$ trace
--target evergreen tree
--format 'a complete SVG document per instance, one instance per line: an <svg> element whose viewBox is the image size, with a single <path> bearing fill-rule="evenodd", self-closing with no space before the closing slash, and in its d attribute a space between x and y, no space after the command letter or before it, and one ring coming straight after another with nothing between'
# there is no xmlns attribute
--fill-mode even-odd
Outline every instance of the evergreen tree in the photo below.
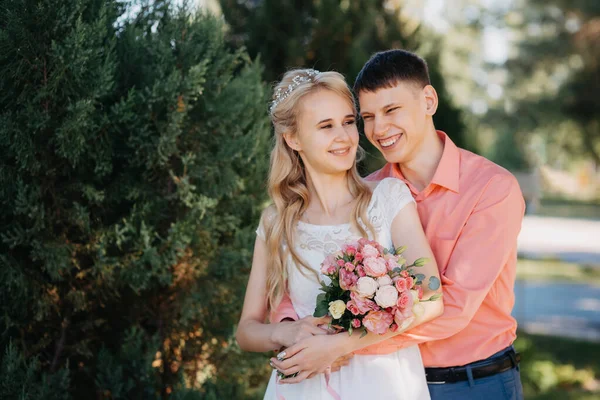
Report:
<svg viewBox="0 0 600 400"><path fill-rule="evenodd" d="M12 380L14 385L23 387L37 379L48 390L75 398L143 399L192 396L191 388L200 389L193 398L240 398L246 388L260 381L269 368L259 356L241 358L232 342L233 327L239 314L251 258L254 231L266 193L263 182L266 175L269 128L266 116L267 94L261 78L262 68L242 50L233 50L225 43L222 24L213 18L192 14L187 8L175 9L168 1L142 2L139 11L123 18L122 2L98 0L4 0L0 6L0 316L0 347L7 354L2 365L15 373L0 376L0 382L8 382L11 376L31 377Z"/></svg>

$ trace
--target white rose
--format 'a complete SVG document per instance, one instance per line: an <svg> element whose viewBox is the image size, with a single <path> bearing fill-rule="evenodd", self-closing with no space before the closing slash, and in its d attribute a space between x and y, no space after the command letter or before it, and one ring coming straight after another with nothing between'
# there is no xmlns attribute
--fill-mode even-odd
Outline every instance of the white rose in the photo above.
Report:
<svg viewBox="0 0 600 400"><path fill-rule="evenodd" d="M385 275L378 278L377 281L380 287L382 286L391 285L393 284L392 278L388 275Z"/></svg>
<svg viewBox="0 0 600 400"><path fill-rule="evenodd" d="M346 307L345 303L341 300L337 300L329 303L329 312L333 318L334 319L340 319L346 309Z"/></svg>
<svg viewBox="0 0 600 400"><path fill-rule="evenodd" d="M378 287L377 282L373 278L365 276L358 279L357 284L357 290L358 294L362 297L366 297L370 298L376 291Z"/></svg>
<svg viewBox="0 0 600 400"><path fill-rule="evenodd" d="M398 293L395 287L390 285L386 285L381 287L378 289L374 299L377 304L382 308L386 308L395 306L398 299Z"/></svg>

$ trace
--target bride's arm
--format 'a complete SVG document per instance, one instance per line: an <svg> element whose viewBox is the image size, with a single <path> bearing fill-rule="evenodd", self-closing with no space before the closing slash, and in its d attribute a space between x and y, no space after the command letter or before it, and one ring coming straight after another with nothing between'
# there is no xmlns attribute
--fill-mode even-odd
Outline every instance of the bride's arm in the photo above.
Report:
<svg viewBox="0 0 600 400"><path fill-rule="evenodd" d="M277 368L286 375L291 375L299 371L298 377L285 379L282 383L297 383L317 373L323 373L332 360L340 356L384 341L414 327L429 321L443 314L443 301L441 299L436 301L422 302L424 311L420 316L416 316L410 324L396 331L381 335L370 332L361 338L359 333L349 336L347 332L316 338L308 338L285 350L287 358L283 361L272 360ZM441 286L435 290L428 288L429 278L434 277L440 279L438 267L425 235L414 203L409 203L394 218L392 226L392 238L395 246L402 245L408 247L403 254L409 264L421 257L426 257L430 260L423 267L419 267L417 271L427 277L423 283L423 299L427 299L434 295L441 293Z"/></svg>
<svg viewBox="0 0 600 400"><path fill-rule="evenodd" d="M274 350L292 345L309 336L326 334L327 332L317 326L328 323L328 319L308 317L297 321L286 321L270 324L265 322L267 314L267 246L263 239L257 236L255 244L252 267L246 291L242 313L236 333L236 339L241 349L246 351L263 352Z"/></svg>

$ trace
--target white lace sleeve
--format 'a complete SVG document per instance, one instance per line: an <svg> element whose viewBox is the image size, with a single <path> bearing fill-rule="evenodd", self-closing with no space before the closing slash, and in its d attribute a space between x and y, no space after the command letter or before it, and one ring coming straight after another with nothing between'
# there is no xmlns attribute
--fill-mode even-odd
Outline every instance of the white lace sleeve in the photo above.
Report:
<svg viewBox="0 0 600 400"><path fill-rule="evenodd" d="M383 207L386 219L391 224L398 213L401 210L408 204L415 201L414 200L409 188L404 182L396 178L386 178L379 183L380 188L379 193L382 199Z"/></svg>
<svg viewBox="0 0 600 400"><path fill-rule="evenodd" d="M257 236L261 238L264 241L266 241L266 229L265 224L268 224L272 222L272 221L275 216L275 209L271 206L264 210L260 219L259 225L256 231Z"/></svg>

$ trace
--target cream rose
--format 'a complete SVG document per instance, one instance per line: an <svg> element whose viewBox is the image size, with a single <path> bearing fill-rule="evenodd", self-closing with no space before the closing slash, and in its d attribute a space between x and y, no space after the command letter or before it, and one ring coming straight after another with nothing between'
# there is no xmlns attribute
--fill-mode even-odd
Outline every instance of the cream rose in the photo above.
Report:
<svg viewBox="0 0 600 400"><path fill-rule="evenodd" d="M373 278L365 276L358 279L356 286L357 291L360 296L365 297L371 297L376 291L378 287L377 282Z"/></svg>
<svg viewBox="0 0 600 400"><path fill-rule="evenodd" d="M346 307L345 303L341 300L337 300L329 303L329 312L333 318L334 319L340 319L346 309Z"/></svg>
<svg viewBox="0 0 600 400"><path fill-rule="evenodd" d="M395 287L390 285L385 285L378 289L374 299L377 304L382 308L386 308L395 306L398 299L398 293Z"/></svg>
<svg viewBox="0 0 600 400"><path fill-rule="evenodd" d="M423 315L425 311L424 305L420 303L416 303L415 305L414 303L412 310L415 316L419 317Z"/></svg>
<svg viewBox="0 0 600 400"><path fill-rule="evenodd" d="M419 303L419 295L417 290L410 290L411 295L412 295L414 305L415 304Z"/></svg>

